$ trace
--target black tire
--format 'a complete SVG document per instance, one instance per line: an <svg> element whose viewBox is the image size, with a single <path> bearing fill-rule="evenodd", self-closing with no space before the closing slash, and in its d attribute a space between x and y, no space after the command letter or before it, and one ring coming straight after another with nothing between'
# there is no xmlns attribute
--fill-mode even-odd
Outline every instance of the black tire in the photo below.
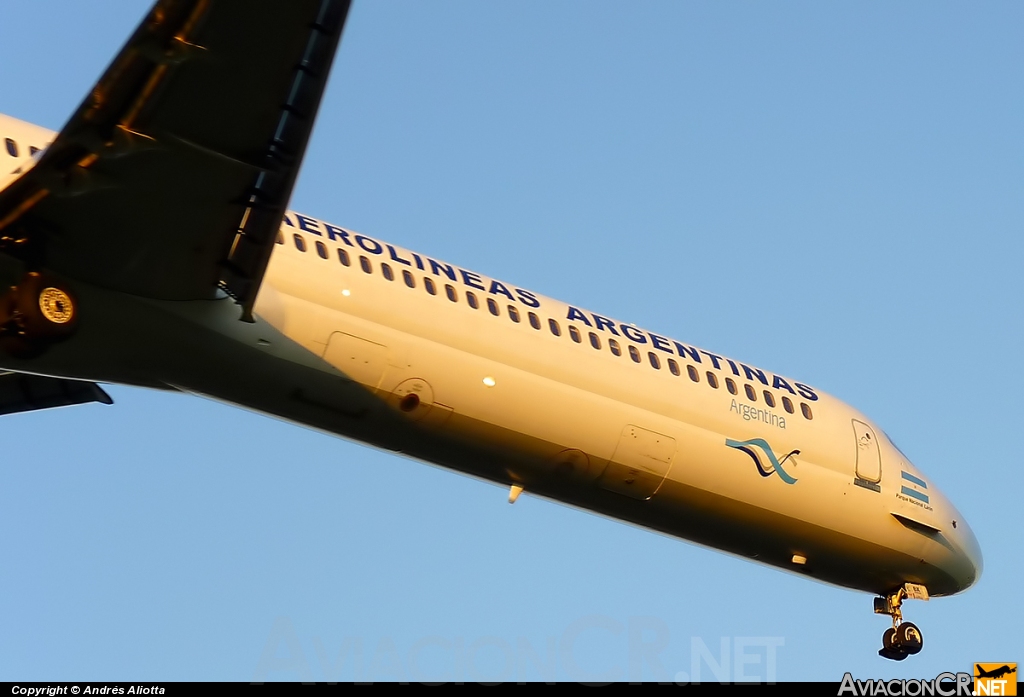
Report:
<svg viewBox="0 0 1024 697"><path fill-rule="evenodd" d="M15 309L25 338L31 342L46 339L51 341L64 339L71 335L76 327L79 314L77 301L67 285L36 272L31 272L25 276L15 292Z"/></svg>
<svg viewBox="0 0 1024 697"><path fill-rule="evenodd" d="M909 654L913 655L919 653L923 647L923 635L917 626L912 623L906 622L900 625L896 633L896 640L902 650Z"/></svg>
<svg viewBox="0 0 1024 697"><path fill-rule="evenodd" d="M889 650L897 648L896 631L894 628L888 628L883 634L882 641L884 649Z"/></svg>

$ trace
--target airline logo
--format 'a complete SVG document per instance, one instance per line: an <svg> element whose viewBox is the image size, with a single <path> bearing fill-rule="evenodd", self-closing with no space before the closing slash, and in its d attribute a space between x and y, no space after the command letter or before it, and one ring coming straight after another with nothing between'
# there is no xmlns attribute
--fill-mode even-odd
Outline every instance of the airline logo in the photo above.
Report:
<svg viewBox="0 0 1024 697"><path fill-rule="evenodd" d="M756 438L745 441L726 440L726 446L745 452L753 461L760 475L766 478L776 473L782 481L791 485L799 481L786 472L769 444L764 439Z"/></svg>
<svg viewBox="0 0 1024 697"><path fill-rule="evenodd" d="M977 696L984 695L993 695L1008 696L1017 695L1017 663L974 663L974 688L973 695Z"/></svg>
<svg viewBox="0 0 1024 697"><path fill-rule="evenodd" d="M901 492L903 495L927 505L930 501L927 492L928 486L926 482L920 478L906 471L902 471L902 481Z"/></svg>

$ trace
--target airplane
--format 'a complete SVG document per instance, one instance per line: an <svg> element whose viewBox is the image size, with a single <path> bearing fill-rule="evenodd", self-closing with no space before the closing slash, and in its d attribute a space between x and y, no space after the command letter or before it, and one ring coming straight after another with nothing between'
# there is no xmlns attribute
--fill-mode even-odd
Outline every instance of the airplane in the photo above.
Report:
<svg viewBox="0 0 1024 697"><path fill-rule="evenodd" d="M508 487L510 504L527 492L820 581L874 595L874 611L891 618L879 656L901 661L924 647L921 630L902 616L903 601L958 594L975 584L983 568L980 545L962 515L869 417L808 383L787 377L295 211L287 208L349 10L350 0L158 0L59 134L0 115L0 279L6 289L0 303L0 414L109 400L102 383L180 391L229 403Z"/></svg>
<svg viewBox="0 0 1024 697"><path fill-rule="evenodd" d="M1005 664L990 671L987 671L979 667L975 676L977 678L989 678L998 679L1010 674L1016 672L1016 668Z"/></svg>

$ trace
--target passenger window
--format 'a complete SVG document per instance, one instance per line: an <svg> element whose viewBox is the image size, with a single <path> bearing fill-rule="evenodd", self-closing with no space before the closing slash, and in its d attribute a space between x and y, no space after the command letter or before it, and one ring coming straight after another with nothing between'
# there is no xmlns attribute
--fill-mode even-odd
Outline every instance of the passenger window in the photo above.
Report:
<svg viewBox="0 0 1024 697"><path fill-rule="evenodd" d="M306 243L303 237L299 234L294 234L293 238L295 246L299 251L304 252L307 250Z"/></svg>
<svg viewBox="0 0 1024 697"><path fill-rule="evenodd" d="M633 361L637 363L641 363L641 357L639 352L637 348L633 345L629 345L628 350L630 356Z"/></svg>
<svg viewBox="0 0 1024 697"><path fill-rule="evenodd" d="M671 373L676 376L680 376L680 369L678 363L674 359L670 358L666 360Z"/></svg>
<svg viewBox="0 0 1024 697"><path fill-rule="evenodd" d="M552 334L557 337L561 336L561 331L559 323L554 319L549 319L549 328Z"/></svg>
<svg viewBox="0 0 1024 697"><path fill-rule="evenodd" d="M693 382L698 383L700 379L699 374L695 367L691 365L687 365L687 372L689 377Z"/></svg>
<svg viewBox="0 0 1024 697"><path fill-rule="evenodd" d="M41 152L41 150L35 146L30 146L29 149L30 156L34 157L34 156L40 152Z"/></svg>
<svg viewBox="0 0 1024 697"><path fill-rule="evenodd" d="M446 294L449 300L454 303L458 301L457 293L454 287L449 284L445 285Z"/></svg>
<svg viewBox="0 0 1024 697"><path fill-rule="evenodd" d="M581 343L581 335L578 329L575 326L571 325L569 327L569 332L570 336L575 343Z"/></svg>
<svg viewBox="0 0 1024 697"><path fill-rule="evenodd" d="M516 323L520 323L520 315L518 309L512 305L507 306L508 315L511 320Z"/></svg>
<svg viewBox="0 0 1024 697"><path fill-rule="evenodd" d="M782 396L782 402L783 406L787 412L791 414L795 413L794 405L788 396Z"/></svg>
<svg viewBox="0 0 1024 697"><path fill-rule="evenodd" d="M328 251L326 247L323 242L317 241L315 244L318 255L323 259L328 259Z"/></svg>
<svg viewBox="0 0 1024 697"><path fill-rule="evenodd" d="M738 391L735 383L732 379L727 377L725 380L727 389L730 394L737 395Z"/></svg>
<svg viewBox="0 0 1024 697"><path fill-rule="evenodd" d="M488 309L492 315L496 316L500 316L500 310L498 306L496 301L492 298L488 298L487 303Z"/></svg>
<svg viewBox="0 0 1024 697"><path fill-rule="evenodd" d="M767 390L764 390L763 393L764 399L766 403L769 407L775 407L776 403L773 394Z"/></svg>
<svg viewBox="0 0 1024 697"><path fill-rule="evenodd" d="M392 269L390 265L386 263L382 263L381 266L382 273L385 278L390 281L394 281L394 275Z"/></svg>
<svg viewBox="0 0 1024 697"><path fill-rule="evenodd" d="M617 356L621 356L621 350L618 341L610 338L608 341L609 347L613 355Z"/></svg>
<svg viewBox="0 0 1024 697"><path fill-rule="evenodd" d="M372 274L372 266L370 260L365 256L360 256L360 265L363 271L367 274Z"/></svg>
<svg viewBox="0 0 1024 697"><path fill-rule="evenodd" d="M810 407L808 404L801 402L801 410L804 417L808 420L813 420L813 415Z"/></svg>
<svg viewBox="0 0 1024 697"><path fill-rule="evenodd" d="M432 295L437 295L436 284L432 279L428 277L424 277L424 286L428 293Z"/></svg>
<svg viewBox="0 0 1024 697"><path fill-rule="evenodd" d="M338 257L341 264L347 267L350 266L350 259L348 254L346 250L338 248Z"/></svg>
<svg viewBox="0 0 1024 697"><path fill-rule="evenodd" d="M14 140L6 137L5 141L7 153L12 157L19 157L19 152L18 147Z"/></svg>
<svg viewBox="0 0 1024 697"><path fill-rule="evenodd" d="M472 291L467 291L466 294L467 301L469 305L472 309L479 309L479 302L477 296Z"/></svg>
<svg viewBox="0 0 1024 697"><path fill-rule="evenodd" d="M411 272L407 270L403 270L403 279L408 288L416 288L415 279Z"/></svg>
<svg viewBox="0 0 1024 697"><path fill-rule="evenodd" d="M541 328L541 323L539 318L534 312L529 312L528 314L530 326L539 331Z"/></svg>
<svg viewBox="0 0 1024 697"><path fill-rule="evenodd" d="M590 343L594 349L601 350L601 343L600 339L597 334L593 332L589 332L589 337Z"/></svg>
<svg viewBox="0 0 1024 697"><path fill-rule="evenodd" d="M757 402L757 397L756 392L751 385L745 383L744 387L746 395L749 400L753 402Z"/></svg>
<svg viewBox="0 0 1024 697"><path fill-rule="evenodd" d="M719 385L717 375L710 371L706 371L706 376L708 383L713 389L718 389Z"/></svg>
<svg viewBox="0 0 1024 697"><path fill-rule="evenodd" d="M649 361L652 367L660 370L661 366L660 359L655 353L649 351L648 355Z"/></svg>

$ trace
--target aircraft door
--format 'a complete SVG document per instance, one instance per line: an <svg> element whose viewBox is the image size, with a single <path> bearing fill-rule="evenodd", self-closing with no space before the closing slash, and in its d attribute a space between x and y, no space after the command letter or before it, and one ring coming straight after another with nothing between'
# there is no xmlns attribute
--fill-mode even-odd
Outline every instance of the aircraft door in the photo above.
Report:
<svg viewBox="0 0 1024 697"><path fill-rule="evenodd" d="M602 488L640 500L650 499L659 489L669 472L676 449L676 441L671 437L628 424L624 429L613 455L598 481Z"/></svg>
<svg viewBox="0 0 1024 697"><path fill-rule="evenodd" d="M323 357L330 364L341 371L351 380L359 383L373 391L379 386L387 365L387 347L344 332L335 332L331 335Z"/></svg>
<svg viewBox="0 0 1024 697"><path fill-rule="evenodd" d="M879 444L875 435L868 425L858 420L852 420L856 441L856 464L855 469L857 479L867 483L877 484L881 477L881 460Z"/></svg>

